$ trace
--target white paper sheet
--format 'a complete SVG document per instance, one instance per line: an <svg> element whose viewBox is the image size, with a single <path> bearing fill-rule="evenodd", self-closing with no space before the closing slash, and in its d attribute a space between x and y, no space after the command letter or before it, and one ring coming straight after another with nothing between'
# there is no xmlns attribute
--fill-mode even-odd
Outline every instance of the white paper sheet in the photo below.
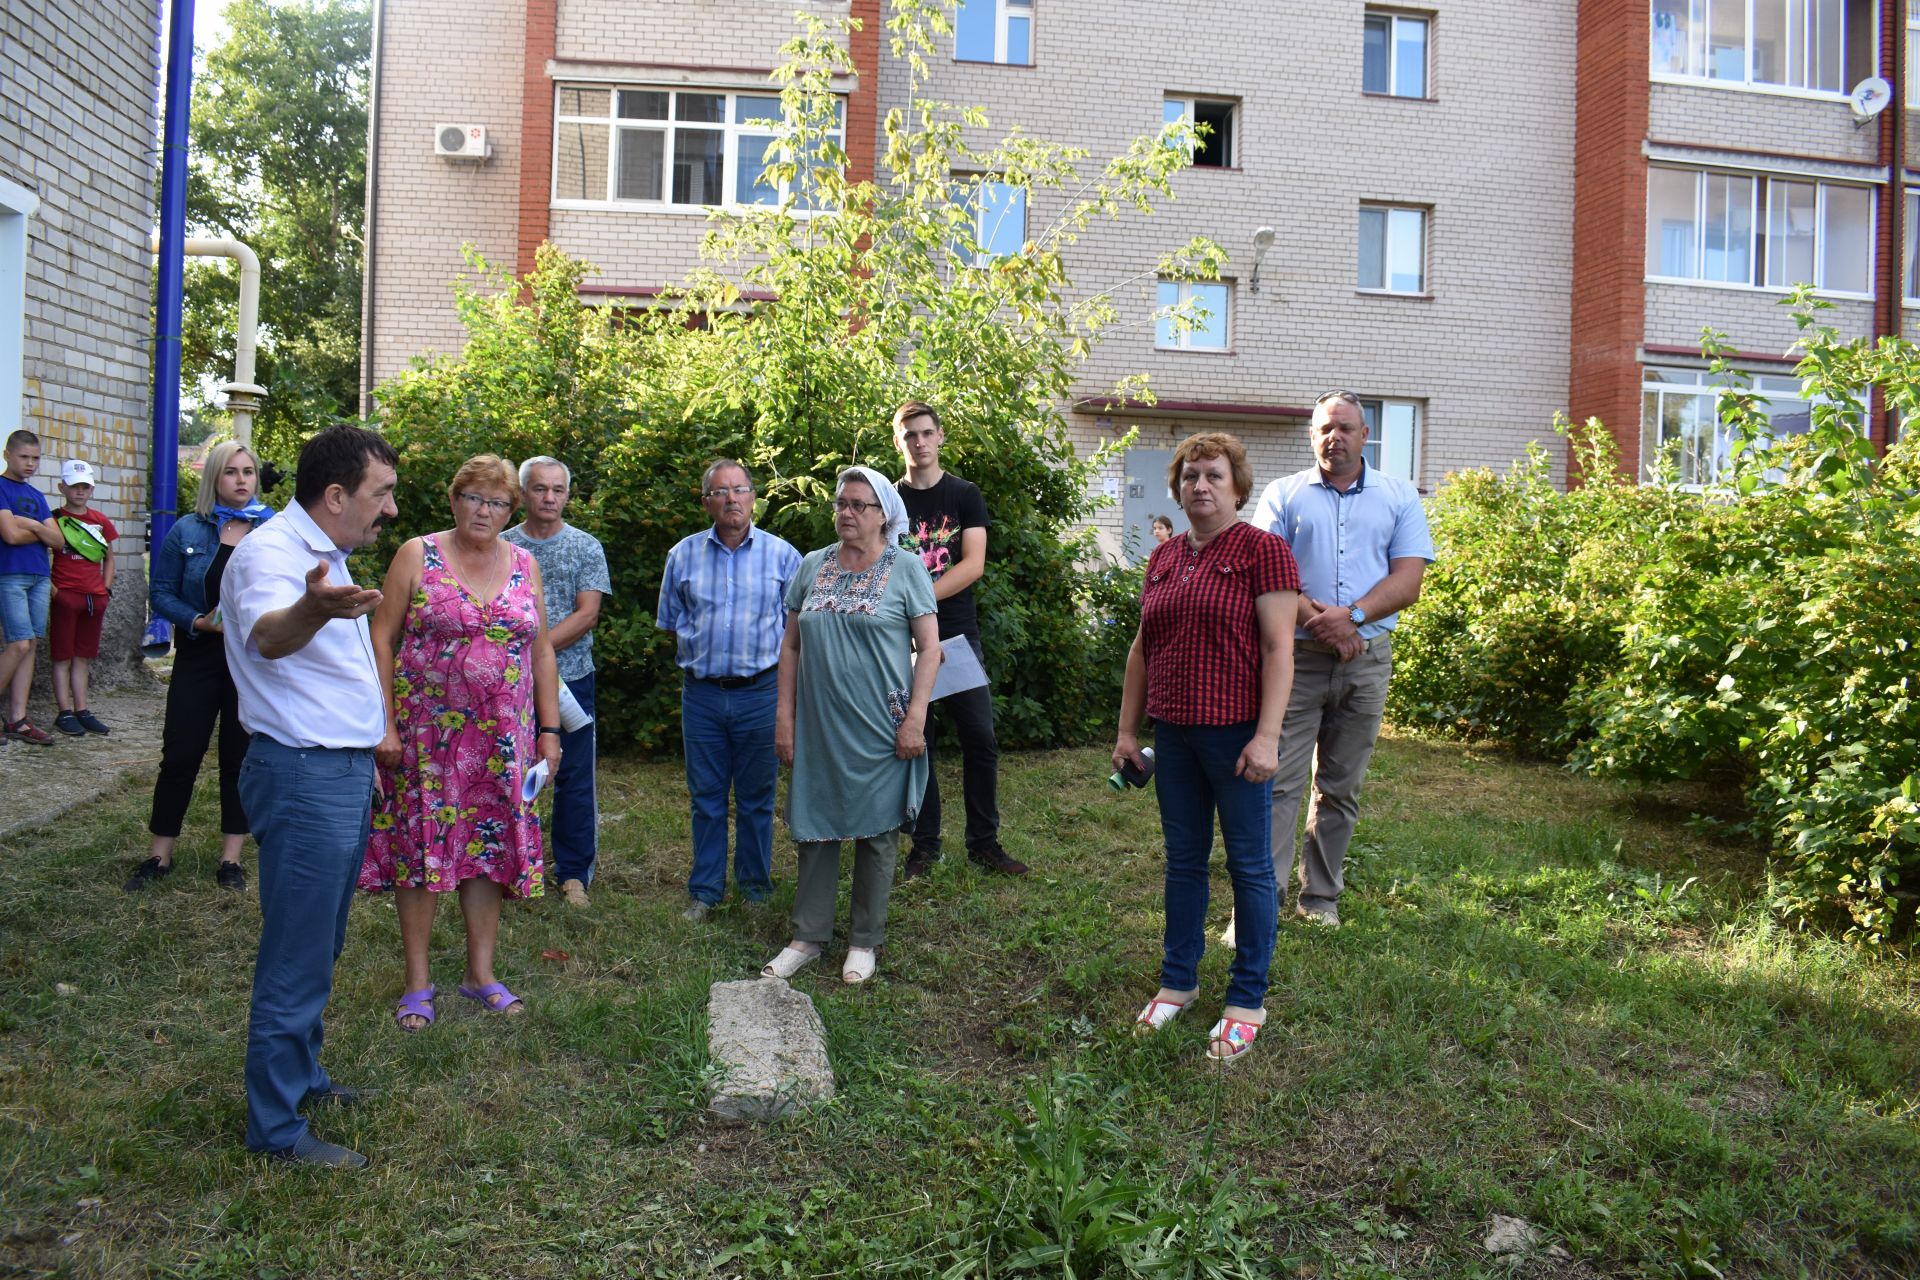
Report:
<svg viewBox="0 0 1920 1280"><path fill-rule="evenodd" d="M549 768L547 760L543 759L524 774L523 781L522 794L524 802L531 803L537 796L549 778Z"/></svg>
<svg viewBox="0 0 1920 1280"><path fill-rule="evenodd" d="M985 686L989 679L966 637L962 635L949 638L942 642L943 660L929 700L938 700L949 695Z"/></svg>

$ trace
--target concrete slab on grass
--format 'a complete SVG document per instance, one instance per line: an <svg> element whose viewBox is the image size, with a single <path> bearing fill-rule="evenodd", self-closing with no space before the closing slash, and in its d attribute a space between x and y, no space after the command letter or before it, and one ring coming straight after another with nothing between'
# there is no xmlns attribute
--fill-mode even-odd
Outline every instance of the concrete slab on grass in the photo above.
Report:
<svg viewBox="0 0 1920 1280"><path fill-rule="evenodd" d="M714 1086L708 1110L723 1119L735 1122L767 1121L833 1097L835 1081L825 1046L824 1028L810 998L779 979L762 979L712 983L709 1001L709 1049L711 1061L722 1073Z"/></svg>

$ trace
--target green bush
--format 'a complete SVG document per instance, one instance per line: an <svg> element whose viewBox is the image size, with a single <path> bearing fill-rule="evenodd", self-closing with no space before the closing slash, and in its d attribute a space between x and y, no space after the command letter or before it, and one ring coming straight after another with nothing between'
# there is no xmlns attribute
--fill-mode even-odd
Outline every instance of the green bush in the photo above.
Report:
<svg viewBox="0 0 1920 1280"><path fill-rule="evenodd" d="M1075 457L1060 409L1114 308L1107 294L1071 299L1059 251L1093 220L1147 210L1188 156L1179 124L1087 173L1084 153L1019 135L984 151L966 141L983 117L923 97L926 53L948 17L938 3L899 3L888 27L914 88L911 110L889 112L878 182L849 183L837 143L833 77L852 68L830 25L806 19L780 73L785 155L826 157L826 165L773 164L796 196L780 206L715 212L700 252L707 265L648 308L617 313L578 301L588 266L543 246L533 272L519 281L472 259L479 277L457 293L469 340L461 355L413 369L379 392L386 428L402 455L403 488L395 537L445 525L444 479L470 453L553 454L575 467L574 519L606 544L614 591L595 634L603 724L645 751L677 743L679 676L653 617L665 554L677 540L707 524L696 495L704 464L715 455L737 456L755 471L763 501L757 521L807 551L831 541L830 483L841 468L860 462L897 475L890 413L908 397L936 404L948 436L942 465L980 486L993 516L987 573L977 589L1001 740L1011 748L1088 741L1111 729L1138 577L1097 567L1087 530L1091 461ZM979 264L972 229L980 175L1059 198L1064 210L1016 253ZM1195 240L1166 255L1156 270L1173 275L1218 275L1219 249ZM1138 398L1146 389L1130 378L1115 393Z"/></svg>

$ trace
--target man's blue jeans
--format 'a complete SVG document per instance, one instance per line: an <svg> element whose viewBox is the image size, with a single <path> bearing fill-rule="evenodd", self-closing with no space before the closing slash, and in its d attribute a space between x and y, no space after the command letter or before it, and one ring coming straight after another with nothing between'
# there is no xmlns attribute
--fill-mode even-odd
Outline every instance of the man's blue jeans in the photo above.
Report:
<svg viewBox="0 0 1920 1280"><path fill-rule="evenodd" d="M684 680L682 702L687 782L691 799L693 861L688 883L689 896L711 906L721 903L726 883L728 797L731 790L735 810L734 876L737 894L750 900L763 900L771 891L772 826L778 767L774 747L774 729L777 706L777 672L771 669L740 688L730 689L689 676Z"/></svg>
<svg viewBox="0 0 1920 1280"><path fill-rule="evenodd" d="M1234 776L1235 764L1257 727L1252 723L1228 726L1183 726L1161 723L1156 726L1154 787L1158 798L1166 850L1163 986L1181 992L1198 987L1198 968L1204 949L1209 890L1209 865L1216 811L1234 894L1237 945L1226 994L1226 1004L1252 1009L1263 1008L1276 932L1277 903L1270 845L1271 782L1253 783Z"/></svg>
<svg viewBox="0 0 1920 1280"><path fill-rule="evenodd" d="M290 747L263 735L254 735L241 768L238 788L258 846L258 881L262 923L252 992L245 1070L247 1101L246 1145L257 1152L291 1149L308 1127L296 1109L309 1095L329 1089L331 1081L320 1063L323 1011L330 995L334 965L343 949L349 910L366 847L375 779L372 749L310 749Z"/></svg>
<svg viewBox="0 0 1920 1280"><path fill-rule="evenodd" d="M597 793L596 789L597 721L560 736L561 766L553 782L552 814L548 833L552 864L546 883L557 887L572 878L590 886L597 857ZM590 671L585 676L565 682L583 710L595 715L595 675Z"/></svg>

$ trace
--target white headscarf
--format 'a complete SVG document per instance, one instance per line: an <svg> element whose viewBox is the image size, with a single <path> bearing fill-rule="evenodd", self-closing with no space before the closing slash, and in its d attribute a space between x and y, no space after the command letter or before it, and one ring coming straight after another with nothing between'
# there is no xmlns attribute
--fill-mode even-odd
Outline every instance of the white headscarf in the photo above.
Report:
<svg viewBox="0 0 1920 1280"><path fill-rule="evenodd" d="M846 480L858 476L869 484L881 506L884 521L883 544L889 546L896 545L907 526L908 519L904 503L895 486L877 471L866 466L854 466L845 469L837 479L835 498L840 496Z"/></svg>

